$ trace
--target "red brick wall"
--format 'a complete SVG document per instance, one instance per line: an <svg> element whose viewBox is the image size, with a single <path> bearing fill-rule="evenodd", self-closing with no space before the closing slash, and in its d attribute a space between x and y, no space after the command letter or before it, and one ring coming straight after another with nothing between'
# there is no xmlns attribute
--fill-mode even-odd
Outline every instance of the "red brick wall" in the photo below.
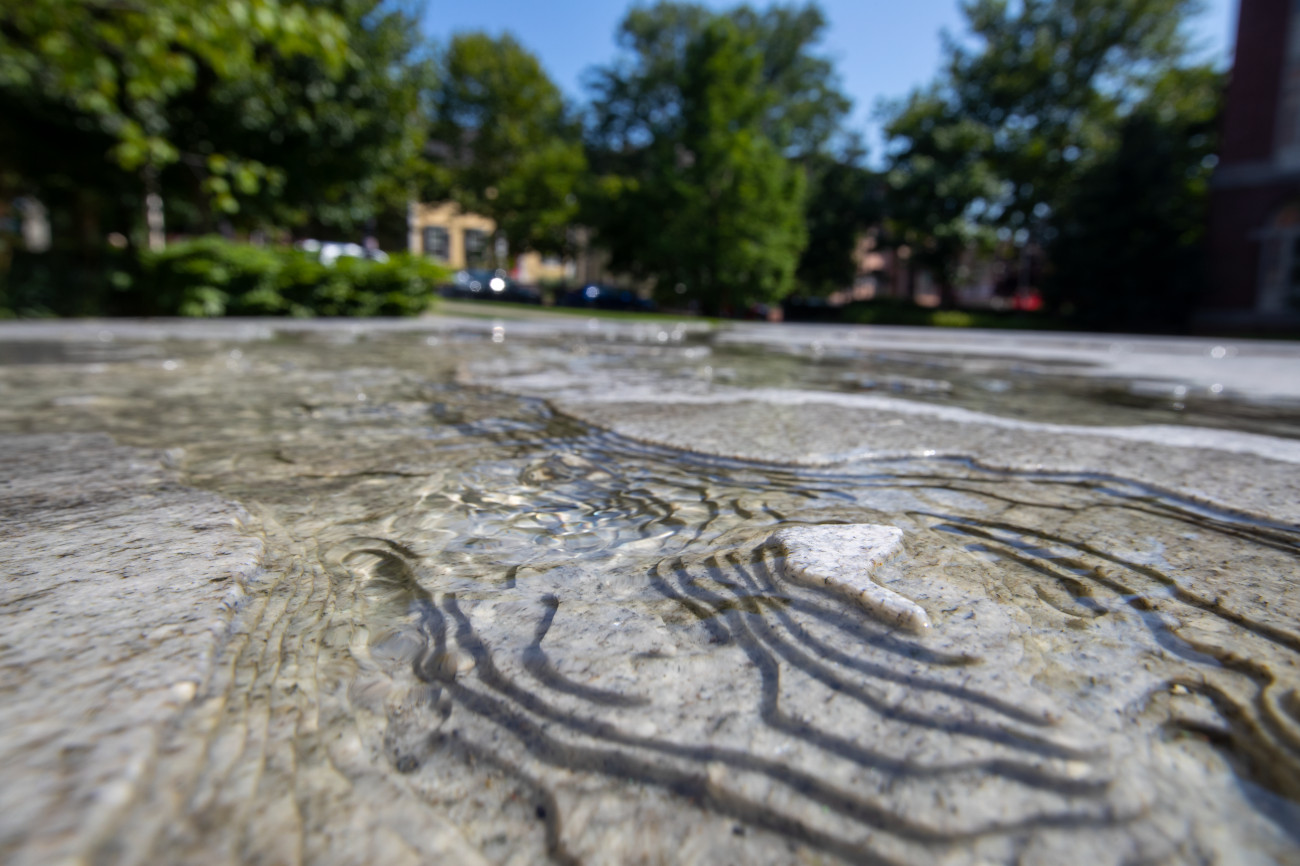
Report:
<svg viewBox="0 0 1300 866"><path fill-rule="evenodd" d="M1200 305L1208 320L1214 320L1214 311L1246 313L1256 308L1261 246L1257 233L1268 225L1277 209L1296 196L1296 184L1283 178L1274 164L1278 113L1282 92L1292 0L1240 0L1234 65L1224 107L1219 169L1212 192L1209 232L1209 249L1212 281L1208 295ZM1249 169L1250 181L1233 169L1238 166Z"/></svg>
<svg viewBox="0 0 1300 866"><path fill-rule="evenodd" d="M1221 164L1269 160L1272 156L1275 137L1275 120L1278 106L1287 39L1290 0L1241 0L1234 63L1227 92L1222 135Z"/></svg>
<svg viewBox="0 0 1300 866"><path fill-rule="evenodd" d="M1209 231L1210 245L1209 252L1212 269L1212 283L1210 295L1202 302L1201 307L1219 310L1249 310L1254 308L1256 301L1260 248L1260 242L1252 236L1254 232L1264 227L1276 209L1286 202L1286 191L1270 186L1215 191L1212 204Z"/></svg>

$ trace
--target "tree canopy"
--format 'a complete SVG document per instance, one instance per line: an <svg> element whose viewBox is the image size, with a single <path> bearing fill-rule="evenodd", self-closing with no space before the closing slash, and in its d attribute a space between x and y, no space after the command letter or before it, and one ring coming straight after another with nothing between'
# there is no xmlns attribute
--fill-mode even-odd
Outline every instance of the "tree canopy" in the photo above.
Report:
<svg viewBox="0 0 1300 866"><path fill-rule="evenodd" d="M235 0L229 3L209 4L192 0L157 0L147 3L70 3L59 0L36 0L6 5L0 35L0 87L69 107L91 122L82 129L96 128L113 138L112 160L126 170L172 163L180 154L170 136L174 125L166 109L170 100L199 86L204 72L219 80L259 76L266 71L261 49L268 47L284 57L307 56L318 58L337 75L347 60L347 33L343 22L327 10L279 0Z"/></svg>
<svg viewBox="0 0 1300 866"><path fill-rule="evenodd" d="M1148 96L1119 125L1116 147L1091 163L1061 203L1054 221L1055 232L1049 250L1053 277L1049 285L1053 300L1083 327L1180 331L1202 287L1207 258L1203 246L1208 218L1209 179L1213 166L1223 76L1202 67L1169 70L1155 85Z"/></svg>
<svg viewBox="0 0 1300 866"><path fill-rule="evenodd" d="M934 82L881 109L887 143L882 172L867 167L832 60L818 49L828 22L815 2L716 8L671 0L630 7L617 30L618 56L588 74L589 104L572 105L531 53L510 34L462 33L437 46L421 34L421 0L92 0L27 0L0 6L0 196L40 201L56 222L55 236L88 270L101 267L107 237L158 246L165 226L180 234L295 231L320 236L374 232L400 244L409 199L448 200L492 218L513 251L569 252L577 224L609 255L609 265L677 303L692 302L704 312L736 312L798 292L823 295L852 284L858 240L869 229L932 275L948 303L969 277L962 267L980 255L1024 263L1058 309L1093 327L1111 321L1143 327L1190 302L1196 287L1221 76L1192 58L1184 25L1197 0L962 0L966 32L946 39L946 62Z"/></svg>
<svg viewBox="0 0 1300 866"><path fill-rule="evenodd" d="M428 165L424 183L425 196L437 199L450 198L467 210L493 217L500 232L514 249L560 250L565 245L567 229L578 211L575 188L586 167L579 128L560 92L535 57L509 35L495 38L481 32L456 35L437 57L437 83L431 93Z"/></svg>
<svg viewBox="0 0 1300 866"><path fill-rule="evenodd" d="M683 293L709 312L739 309L751 303L779 300L793 289L795 271L807 239L804 209L807 185L803 163L828 149L850 104L840 92L830 62L812 51L826 23L817 6L774 6L760 13L745 5L721 14L695 4L665 2L631 10L619 29L620 59L590 76L594 97L588 134L589 152L601 179L585 215L597 229L597 240L610 250L613 265L652 281L666 297Z"/></svg>
<svg viewBox="0 0 1300 866"><path fill-rule="evenodd" d="M855 255L861 235L877 226L884 217L883 186L879 174L864 166L865 151L857 140L850 139L840 151L821 152L802 160L807 177L808 190L805 209L808 240L796 270L796 282L800 293L815 296L823 296L852 286L859 266Z"/></svg>
<svg viewBox="0 0 1300 866"><path fill-rule="evenodd" d="M374 0L237 0L216 5L189 0L153 0L147 3L69 3L62 0L34 0L30 3L6 4L0 20L0 105L12 118L30 121L46 135L21 134L14 125L0 139L5 184L11 193L26 191L49 195L60 188L105 191L104 198L119 201L164 194L193 227L211 230L216 217L242 216L280 225L312 220L346 225L375 214L375 198L416 144L409 131L421 84L411 12ZM103 217L128 232L122 213L111 211Z"/></svg>
<svg viewBox="0 0 1300 866"><path fill-rule="evenodd" d="M226 214L239 213L244 224L304 226L315 232L355 232L387 210L403 211L425 136L420 120L421 96L431 82L432 69L418 31L419 11L381 0L316 0L315 5L328 11L346 26L348 52L342 67L334 67L315 56L272 54L264 74L224 80L174 106L179 140L185 144L184 180L198 181L234 195L216 202ZM266 167L274 182L237 190L221 182L222 159L205 158L205 166L197 166L195 156L211 152L219 155L229 152Z"/></svg>
<svg viewBox="0 0 1300 866"><path fill-rule="evenodd" d="M968 0L961 7L970 31L960 39L947 39L948 64L936 82L886 109L890 189L890 221L897 241L910 244L944 284L951 285L961 250L990 239L990 229L1016 247L1048 245L1058 232L1056 215L1098 164L1112 157L1128 119L1156 93L1171 71L1189 66L1189 51L1182 24L1195 7L1194 0Z"/></svg>

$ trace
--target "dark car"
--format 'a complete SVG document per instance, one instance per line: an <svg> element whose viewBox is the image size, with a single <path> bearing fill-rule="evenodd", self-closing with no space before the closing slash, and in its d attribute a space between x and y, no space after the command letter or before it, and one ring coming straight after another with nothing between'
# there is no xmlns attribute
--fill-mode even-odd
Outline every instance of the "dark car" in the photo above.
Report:
<svg viewBox="0 0 1300 866"><path fill-rule="evenodd" d="M569 291L560 296L556 303L561 306L609 310L652 312L657 308L654 302L640 297L633 291L596 283L589 283L580 288Z"/></svg>
<svg viewBox="0 0 1300 866"><path fill-rule="evenodd" d="M443 287L442 295L451 298L489 300L522 303L540 304L541 300L540 294L536 289L520 285L509 278L505 270L479 270L461 270L456 274L454 282Z"/></svg>

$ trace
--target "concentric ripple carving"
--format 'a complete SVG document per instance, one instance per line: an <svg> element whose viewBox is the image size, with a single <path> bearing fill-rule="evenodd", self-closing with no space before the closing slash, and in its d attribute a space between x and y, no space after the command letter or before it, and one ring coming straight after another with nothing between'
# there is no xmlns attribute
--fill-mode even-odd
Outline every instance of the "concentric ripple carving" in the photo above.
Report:
<svg viewBox="0 0 1300 866"><path fill-rule="evenodd" d="M343 559L372 559L356 576L376 605L409 604L409 626L383 636L370 652L385 657L396 681L407 668L433 711L420 717L433 729L414 729L402 715L389 720L390 759L397 771L412 772L452 741L471 754L493 753L499 765L533 768L530 783L548 788L575 774L616 781L629 794L648 788L676 796L713 813L854 861L888 861L918 847L955 846L1049 830L1093 832L1122 825L1133 816L1117 814L1101 752L1051 713L1035 711L980 686L967 656L931 650L844 608L836 596L813 589L780 590L773 576L774 556L761 545L695 558L677 557L659 562L618 613L582 590L592 579L565 574L566 596L553 594L555 583L539 577L537 590L510 602L422 591L412 569L395 552L365 548ZM585 831L572 840L561 808L552 835L575 851L593 844ZM643 815L669 829L692 822L673 808ZM566 638L547 641L562 620ZM528 635L518 626L522 618L537 623ZM572 805L579 813L602 803Z"/></svg>
<svg viewBox="0 0 1300 866"><path fill-rule="evenodd" d="M1078 862L1183 861L1254 833L1276 855L1276 820L1240 800L1241 783L1283 811L1297 764L1294 701L1296 651L1284 594L1261 606L1263 584L1244 588L1221 564L1250 562L1252 575L1280 575L1298 559L1291 531L1182 502L1117 480L1064 476L1010 477L963 466L906 464L830 474L699 463L686 469L667 454L593 433L477 466L403 508L366 517L380 533L346 537L312 553L321 530L307 513L273 546L298 550L278 571L287 590L309 574L326 574L338 605L313 628L354 661L331 697L323 684L317 699L336 718L349 718L371 767L401 785L406 811L459 833L427 854L477 850L489 861L628 862L673 843L677 862ZM833 534L886 517L906 529L904 549L876 564L872 578L932 614L933 628L918 634L872 614L833 586L787 579L789 547L775 541L818 526ZM1242 828L1228 843L1207 819L1229 807ZM1198 533L1196 554L1149 541ZM546 544L530 545L540 520L550 520ZM375 784L353 767L355 791ZM306 617L313 604L284 605Z"/></svg>
<svg viewBox="0 0 1300 866"><path fill-rule="evenodd" d="M759 511L713 503L701 528L678 523L671 508L640 515L634 533L682 551L653 561L614 557L586 567L543 556L511 572L502 592L407 564L410 624L384 643L405 648L397 663L410 669L413 691L428 690L444 715L426 732L389 720L390 738L415 750L389 756L398 769L438 762L446 749L524 772L530 789L546 792L550 855L576 858L633 856L644 839L628 832L624 822L709 841L703 859L769 833L850 862L908 862L933 857L1005 859L1027 848L1043 858L1117 863L1132 856L1178 857L1170 834L1187 833L1196 813L1168 795L1202 768L1173 766L1145 736L1183 748L1182 734L1214 745L1239 771L1286 795L1296 762L1292 640L1283 626L1253 619L1229 597L1207 598L1122 546L1135 535L1105 530L1108 520L1171 519L1292 562L1297 550L1288 531L1165 499L1104 479L1042 478L1024 499L972 472L969 477L892 477L890 486L936 504L979 496L1004 506L1001 520L909 509L917 540L899 560L875 562L941 618L933 635L916 635L845 600L842 587L787 579L790 542L803 530L782 513L769 530L747 530ZM1210 628L1265 642L1255 663L1233 657L1198 635ZM609 495L590 491L566 526L579 535L611 514ZM1067 542L1045 528L1044 513L1069 522L1088 509L1094 539ZM1089 658L1058 658L1061 648L1092 645L1100 669L1130 662L1142 669L1106 680L1089 672ZM820 510L825 531L844 533L847 508ZM879 476L839 476L837 487L885 485ZM603 534L606 551L636 543L620 530ZM1098 692L1092 706L1077 703L1081 676ZM783 862L760 847L742 855L756 862ZM553 471L546 483L571 484L573 476ZM1041 657L1028 660L1023 645L1041 647ZM599 484L623 483L601 469Z"/></svg>
<svg viewBox="0 0 1300 866"><path fill-rule="evenodd" d="M560 777L606 778L632 801L666 793L695 808L854 862L901 862L971 847L998 858L1030 838L1046 850L1065 844L1156 851L1166 805L1145 789L1152 781L1122 754L1084 720L1021 679L993 645L1005 637L1005 622L982 623L997 639L973 641L971 628L945 643L911 636L849 604L836 587L783 580L785 551L768 532L743 542L660 559L643 576L558 566L515 575L508 594L421 590L413 562L359 575L362 582L386 582L409 606L410 625L382 643L442 710L433 732L416 732L391 719L392 742L413 743L416 753L392 753L394 767L412 769L451 743L470 754L492 754L502 767L530 767L529 785L552 792L550 839L569 853L619 850L620 834L593 835L587 823L567 824L565 816L607 807L608 788L591 799L565 800ZM1139 623L1157 641L1183 650L1174 657L1222 667L1201 648L1190 655L1147 595L1122 586ZM1004 525L1001 552L1033 574L1069 567L1115 585L1107 569L1011 544ZM1096 620L1110 610L1100 595L1077 592L1075 607L1058 601L1059 588L1034 588L1050 610ZM1268 733L1258 712L1236 713L1247 737L1277 765L1295 755ZM658 802L656 810L638 802L635 815L674 833L708 821ZM993 554L996 531L943 521L929 530L983 538L969 552ZM1187 698L1210 693L1238 708L1225 691L1185 677L1173 682ZM946 624L959 632L965 620L952 616ZM1152 566L1134 566L1151 580Z"/></svg>
<svg viewBox="0 0 1300 866"><path fill-rule="evenodd" d="M114 367L100 387L120 402L76 403L75 422L140 447L166 448L179 480L244 505L248 531L267 550L265 568L244 579L211 673L134 772L117 827L94 828L90 862L536 863L1078 863L1287 861L1299 850L1300 688L1300 531L1110 476L988 469L959 459L877 460L818 470L714 459L634 442L555 414L543 403L452 385L451 360L376 341L309 358L290 345L244 346L240 359L191 357L184 380L160 368ZM826 582L793 580L780 537L872 524L898 527L902 547L868 577L925 612L932 628L914 632L880 617ZM84 386L64 370L41 371L41 401L75 397ZM16 404L32 390L8 387Z"/></svg>

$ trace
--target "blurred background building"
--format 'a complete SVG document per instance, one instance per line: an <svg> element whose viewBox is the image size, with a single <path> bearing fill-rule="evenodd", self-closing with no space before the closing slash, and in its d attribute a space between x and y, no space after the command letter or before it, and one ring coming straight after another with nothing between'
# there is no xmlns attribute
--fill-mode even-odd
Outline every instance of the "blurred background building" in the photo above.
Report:
<svg viewBox="0 0 1300 866"><path fill-rule="evenodd" d="M1199 317L1202 324L1244 327L1293 328L1300 323L1300 4L1294 0L1241 0L1239 11L1235 58L1224 110L1219 164L1212 181L1210 249L1214 280Z"/></svg>
<svg viewBox="0 0 1300 866"><path fill-rule="evenodd" d="M493 257L492 238L496 231L496 222L479 214L465 213L455 202L442 202L429 204L412 202L408 217L408 252L426 256L455 269L473 268L479 269L491 266Z"/></svg>
<svg viewBox="0 0 1300 866"><path fill-rule="evenodd" d="M570 227L568 234L571 253L567 255L545 254L532 250L512 255L497 231L496 221L479 214L465 211L454 201L431 203L412 202L409 206L407 252L426 257L453 270L503 268L519 283L532 286L552 286L596 282L631 286L636 282L626 275L613 273L608 266L608 254L590 243L590 230L580 226Z"/></svg>

